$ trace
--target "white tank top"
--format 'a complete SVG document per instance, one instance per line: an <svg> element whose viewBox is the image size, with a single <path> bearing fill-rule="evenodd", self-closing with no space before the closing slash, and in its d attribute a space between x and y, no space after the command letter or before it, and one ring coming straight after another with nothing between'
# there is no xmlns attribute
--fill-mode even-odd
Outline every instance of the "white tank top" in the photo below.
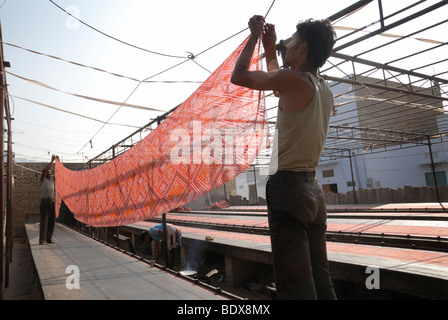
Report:
<svg viewBox="0 0 448 320"><path fill-rule="evenodd" d="M50 179L44 178L40 188L41 188L41 197L44 198L49 199L53 199L54 201L54 176L51 176Z"/></svg>
<svg viewBox="0 0 448 320"><path fill-rule="evenodd" d="M315 92L312 101L304 108L297 111L289 112L285 112L278 109L276 127L273 144L269 173L273 174L277 171L311 172L316 170L327 136L330 118L333 108L333 94L329 86L325 80L310 73L307 73L315 87Z"/></svg>

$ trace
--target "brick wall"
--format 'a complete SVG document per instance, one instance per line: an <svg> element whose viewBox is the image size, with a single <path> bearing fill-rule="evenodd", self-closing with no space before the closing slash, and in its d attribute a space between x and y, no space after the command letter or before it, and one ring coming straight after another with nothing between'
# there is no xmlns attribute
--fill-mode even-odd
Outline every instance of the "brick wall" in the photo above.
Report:
<svg viewBox="0 0 448 320"><path fill-rule="evenodd" d="M420 187L404 186L403 188L393 189L388 188L366 189L359 188L356 192L356 204L376 204L399 203L414 203L437 202L436 191L435 187ZM327 204L335 205L340 204L355 204L353 190L345 194L326 192L325 195ZM448 202L448 186L440 186L439 190L440 202Z"/></svg>

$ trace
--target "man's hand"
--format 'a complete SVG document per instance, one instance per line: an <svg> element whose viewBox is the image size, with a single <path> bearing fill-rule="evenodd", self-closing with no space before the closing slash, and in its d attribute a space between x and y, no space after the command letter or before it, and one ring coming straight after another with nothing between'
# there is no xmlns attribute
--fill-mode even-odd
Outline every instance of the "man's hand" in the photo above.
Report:
<svg viewBox="0 0 448 320"><path fill-rule="evenodd" d="M262 36L262 42L265 50L267 67L268 71L271 71L280 69L277 58L276 51L276 43L277 39L275 30L275 26L272 24L265 24L264 29ZM279 97L280 96L279 92L274 90L274 96Z"/></svg>
<svg viewBox="0 0 448 320"><path fill-rule="evenodd" d="M265 49L275 48L276 43L277 39L275 30L275 26L272 24L267 24L265 25L264 26L264 31L262 35L262 39L263 45Z"/></svg>
<svg viewBox="0 0 448 320"><path fill-rule="evenodd" d="M258 15L254 15L249 21L249 27L252 35L257 37L258 38L262 36L265 21L263 16Z"/></svg>

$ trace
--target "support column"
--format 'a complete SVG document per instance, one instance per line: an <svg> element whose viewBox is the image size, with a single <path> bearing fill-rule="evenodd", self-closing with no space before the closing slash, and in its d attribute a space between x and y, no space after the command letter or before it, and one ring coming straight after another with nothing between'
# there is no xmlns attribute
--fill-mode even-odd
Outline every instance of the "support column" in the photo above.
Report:
<svg viewBox="0 0 448 320"><path fill-rule="evenodd" d="M356 204L358 203L357 200L355 184L353 171L352 160L351 152L352 151L348 150L347 151L349 155L350 167L352 183L352 186L354 198L354 204Z"/></svg>
<svg viewBox="0 0 448 320"><path fill-rule="evenodd" d="M4 115L4 111L6 95L5 96L6 88L6 84L3 60L3 48L1 45L0 56L0 120L1 118L0 125L0 175L1 179L0 190L0 299L3 299L3 295L5 286L4 276L5 266L5 236L4 229L5 223L4 219L5 215L4 204L5 196L4 198L5 193L4 166ZM0 40L1 38L1 26L0 28Z"/></svg>
<svg viewBox="0 0 448 320"><path fill-rule="evenodd" d="M441 203L439 191L435 169L435 165L433 157L432 148L432 144L430 140L430 136L427 136L429 152L430 153L431 165L432 172L434 181L437 202Z"/></svg>
<svg viewBox="0 0 448 320"><path fill-rule="evenodd" d="M165 246L164 245L165 262L165 266L168 267L169 261L169 256L168 243L168 239L166 223L166 213L164 213L162 214L163 226L163 239Z"/></svg>

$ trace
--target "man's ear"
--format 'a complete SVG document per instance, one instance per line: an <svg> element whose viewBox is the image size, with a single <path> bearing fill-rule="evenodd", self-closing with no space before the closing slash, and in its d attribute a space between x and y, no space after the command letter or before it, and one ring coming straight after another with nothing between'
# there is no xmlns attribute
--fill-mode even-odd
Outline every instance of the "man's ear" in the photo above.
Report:
<svg viewBox="0 0 448 320"><path fill-rule="evenodd" d="M308 43L305 41L303 41L298 47L297 49L299 53L303 53L308 51Z"/></svg>

